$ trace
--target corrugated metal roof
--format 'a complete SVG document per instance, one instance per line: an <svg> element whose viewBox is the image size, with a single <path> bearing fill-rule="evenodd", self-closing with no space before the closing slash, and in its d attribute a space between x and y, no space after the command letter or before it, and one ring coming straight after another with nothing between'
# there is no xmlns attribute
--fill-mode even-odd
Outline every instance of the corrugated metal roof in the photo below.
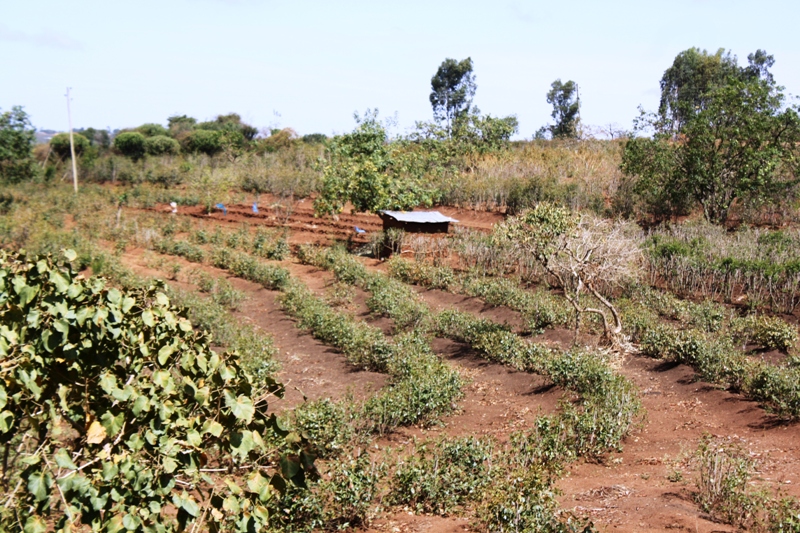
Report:
<svg viewBox="0 0 800 533"><path fill-rule="evenodd" d="M418 223L433 223L454 222L458 222L458 220L443 215L437 211L415 211L411 212L399 211L391 211L385 210L380 212L401 222Z"/></svg>

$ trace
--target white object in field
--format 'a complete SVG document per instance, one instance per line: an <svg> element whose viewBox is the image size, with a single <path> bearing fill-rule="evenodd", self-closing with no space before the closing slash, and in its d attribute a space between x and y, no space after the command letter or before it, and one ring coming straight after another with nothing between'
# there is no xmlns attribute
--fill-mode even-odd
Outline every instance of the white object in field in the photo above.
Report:
<svg viewBox="0 0 800 533"><path fill-rule="evenodd" d="M172 209L171 213L177 213L177 203L173 201L169 204Z"/></svg>

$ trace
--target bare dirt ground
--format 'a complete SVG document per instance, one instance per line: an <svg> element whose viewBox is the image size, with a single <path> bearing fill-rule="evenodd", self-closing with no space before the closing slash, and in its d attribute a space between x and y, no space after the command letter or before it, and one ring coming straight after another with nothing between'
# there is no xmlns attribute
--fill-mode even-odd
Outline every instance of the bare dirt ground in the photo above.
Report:
<svg viewBox="0 0 800 533"><path fill-rule="evenodd" d="M755 403L697 380L690 367L670 364L631 354L619 360L618 369L638 386L647 414L639 429L624 442L624 450L601 463L576 462L558 484L562 507L591 518L602 531L735 531L732 527L713 522L691 499L696 471L686 460L704 434L739 438L760 462L759 481L767 481L791 495L800 496L800 425L779 422ZM554 411L561 393L542 378L483 361L463 344L437 339L433 344L433 349L471 379L457 413L446 419L443 427L430 429L406 428L386 438L393 445L407 443L411 438L440 435L493 435L502 440L514 430L526 428L538 414ZM230 282L249 297L236 315L273 335L283 369L278 377L288 384L285 406L297 405L303 398L340 397L348 393L365 396L384 385L384 375L355 370L335 351L302 332L282 312L276 300L278 293L232 277ZM183 208L181 212L212 224L248 224L290 228L290 243L327 242L353 235L353 225L371 232L380 230L380 219L370 215L340 215L339 221L314 219L310 203L297 206L285 222L272 218L267 209L253 217L249 206L230 206L227 218L221 212L203 216L199 209ZM371 531L443 533L470 530L468 518L418 516L403 511L378 519ZM521 328L521 318L509 309L492 307L479 300L437 291L418 291L432 309L456 308ZM285 266L320 295L333 283L329 273L287 261ZM488 229L501 215L489 213L470 213L439 209L473 227ZM167 275L148 266L143 251L134 249L123 257L126 264L144 275ZM370 317L364 302L367 296L357 291L350 311L391 333L391 322ZM569 342L569 332L555 329L536 339L560 344ZM201 268L222 276L224 272L168 258L183 263L183 270ZM356 239L368 240L369 233Z"/></svg>
<svg viewBox="0 0 800 533"><path fill-rule="evenodd" d="M259 213L253 213L252 204L238 204L226 205L227 215L221 210L217 209L208 215L202 206L182 206L178 208L178 214L213 223L237 226L246 223L256 226L289 229L289 244L321 243L328 244L334 240L345 240L350 239L355 243L366 244L371 234L382 230L382 220L376 215L364 213L354 214L349 206L343 212L335 217L315 217L312 200L305 199L287 203L269 195L262 195L259 204ZM459 227L487 230L503 218L503 214L492 212L478 212L442 206L432 208L459 221ZM157 205L153 210L162 213L168 213L172 210L168 204ZM366 231L361 235L355 231L356 226Z"/></svg>

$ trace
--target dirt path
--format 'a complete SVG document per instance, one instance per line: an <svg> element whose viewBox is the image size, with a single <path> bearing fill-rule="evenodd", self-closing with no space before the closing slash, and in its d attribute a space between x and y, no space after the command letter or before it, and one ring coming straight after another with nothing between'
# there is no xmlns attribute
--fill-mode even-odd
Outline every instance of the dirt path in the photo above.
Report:
<svg viewBox="0 0 800 533"><path fill-rule="evenodd" d="M286 397L273 403L278 410L294 407L303 401L304 396L311 400L327 397L340 398L350 394L359 399L366 398L385 384L386 376L382 374L358 369L348 363L338 351L320 342L296 327L296 323L283 312L277 299L281 292L267 290L258 284L228 275L225 271L208 266L189 262L181 258L168 256L166 262L180 264L182 268L177 280L169 281L184 289L197 290L196 286L187 282L187 273L193 269L202 270L214 276L227 278L235 288L245 293L246 299L234 316L252 324L273 337L277 349L276 360L280 362L281 369L276 377L286 386ZM122 262L142 276L167 278L166 272L148 267L144 254L133 252L124 254ZM315 275L312 290L319 293L324 287L322 276ZM284 264L297 274L297 270L290 264Z"/></svg>

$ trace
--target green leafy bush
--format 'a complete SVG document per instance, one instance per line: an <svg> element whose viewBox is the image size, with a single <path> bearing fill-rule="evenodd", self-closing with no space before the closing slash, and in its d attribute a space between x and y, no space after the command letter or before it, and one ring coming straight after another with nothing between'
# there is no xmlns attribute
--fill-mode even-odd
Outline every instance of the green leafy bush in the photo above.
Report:
<svg viewBox="0 0 800 533"><path fill-rule="evenodd" d="M795 347L798 341L798 332L796 327L776 317L761 315L750 315L744 318L734 319L731 323L731 332L735 340L744 344L750 342L760 345L767 349L775 349L786 352Z"/></svg>
<svg viewBox="0 0 800 533"><path fill-rule="evenodd" d="M353 413L349 408L353 407L348 401L335 402L326 397L319 400L302 404L294 411L295 423L299 431L308 437L316 446L317 455L322 458L333 457L341 453L355 436Z"/></svg>
<svg viewBox="0 0 800 533"><path fill-rule="evenodd" d="M69 133L59 133L51 138L50 143L50 147L56 155L63 159L71 158L70 139ZM77 133L73 133L73 140L76 156L80 156L84 151L90 147L90 141L82 135Z"/></svg>
<svg viewBox="0 0 800 533"><path fill-rule="evenodd" d="M217 131L201 129L197 129L187 134L182 141L182 145L185 151L189 153L202 153L208 155L214 155L222 150L221 132Z"/></svg>
<svg viewBox="0 0 800 533"><path fill-rule="evenodd" d="M174 139L165 135L157 135L155 136L147 137L144 142L144 148L147 154L155 156L166 155L177 155L180 151L180 144Z"/></svg>
<svg viewBox="0 0 800 533"><path fill-rule="evenodd" d="M135 161L144 157L146 153L145 138L141 133L135 132L124 132L117 135L114 139L113 145L121 154L130 158Z"/></svg>
<svg viewBox="0 0 800 533"><path fill-rule="evenodd" d="M282 386L272 380L266 390L255 390L234 353L217 354L209 349L210 337L195 329L158 286L127 292L108 287L101 278L84 279L68 266L43 257L35 258L0 251L0 355L5 363L0 370L0 442L7 452L14 449L15 462L3 473L7 486L14 487L0 513L1 529L41 532L52 522L58 530L80 522L100 531L138 530L177 531L198 520L221 530L249 531L268 524L270 509L289 480L301 485L313 468L313 456L304 450L306 441L285 431L267 411L266 395L282 391ZM236 476L218 472L212 477L200 469L211 460L238 468ZM75 252L66 252L67 259L75 260Z"/></svg>
<svg viewBox="0 0 800 533"><path fill-rule="evenodd" d="M391 492L388 497L391 503L411 506L417 512L445 515L450 514L466 502L477 498L485 487L491 482L491 462L494 443L491 438L463 437L449 440L444 439L415 446L414 454L399 463L393 475Z"/></svg>

